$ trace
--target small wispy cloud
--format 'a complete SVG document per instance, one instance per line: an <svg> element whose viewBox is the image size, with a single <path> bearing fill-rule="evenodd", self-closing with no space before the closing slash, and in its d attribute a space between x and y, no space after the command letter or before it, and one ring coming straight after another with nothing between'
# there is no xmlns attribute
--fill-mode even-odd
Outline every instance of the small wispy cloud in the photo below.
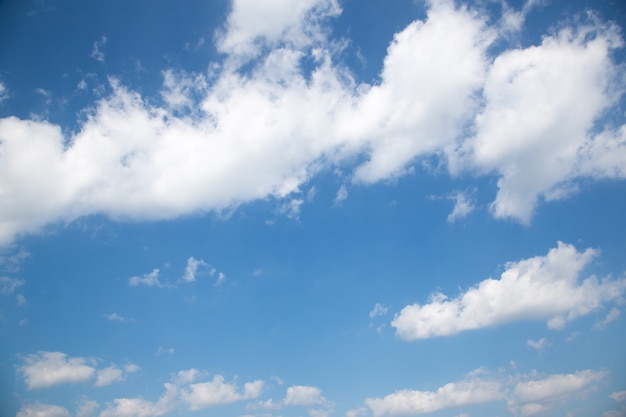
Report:
<svg viewBox="0 0 626 417"><path fill-rule="evenodd" d="M597 322L594 326L595 329L597 329L601 330L607 327L608 324L614 321L620 316L621 312L619 309L614 307L611 310L603 320Z"/></svg>
<svg viewBox="0 0 626 417"><path fill-rule="evenodd" d="M129 279L129 286L136 286L143 285L151 287L155 286L159 288L163 286L158 278L160 271L159 269L155 268L151 273L145 274L141 277L137 276L134 276Z"/></svg>
<svg viewBox="0 0 626 417"><path fill-rule="evenodd" d="M196 276L199 269L203 268L207 268L209 265L205 261L201 259L197 259L193 257L188 257L187 263L184 274L182 278L184 282L192 282L196 280Z"/></svg>
<svg viewBox="0 0 626 417"><path fill-rule="evenodd" d="M527 342L527 346L531 347L538 350L543 350L543 349L548 347L549 343L546 338L541 338L541 339L534 341L536 340L529 339Z"/></svg>
<svg viewBox="0 0 626 417"><path fill-rule="evenodd" d="M342 184L338 191L334 200L334 204L335 206L340 205L343 201L347 199L348 195L348 192L346 187L345 184Z"/></svg>
<svg viewBox="0 0 626 417"><path fill-rule="evenodd" d="M106 45L107 41L107 37L106 36L102 36L99 40L95 41L93 47L90 57L100 62L104 62L104 54L102 50L102 48Z"/></svg>
<svg viewBox="0 0 626 417"><path fill-rule="evenodd" d="M376 303L374 307L369 313L369 317L372 318L379 316L385 315L388 311L388 307L386 307L380 303Z"/></svg>

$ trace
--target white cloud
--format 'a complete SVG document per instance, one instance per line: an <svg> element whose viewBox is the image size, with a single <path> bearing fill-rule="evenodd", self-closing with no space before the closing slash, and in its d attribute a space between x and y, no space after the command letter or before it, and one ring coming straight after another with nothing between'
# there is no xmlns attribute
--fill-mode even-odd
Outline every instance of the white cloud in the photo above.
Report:
<svg viewBox="0 0 626 417"><path fill-rule="evenodd" d="M60 384L85 382L91 379L96 371L94 367L89 365L89 360L78 357L69 359L65 353L41 351L35 354L29 354L24 359L24 364L18 370L23 376L29 390L45 388Z"/></svg>
<svg viewBox="0 0 626 417"><path fill-rule="evenodd" d="M109 321L115 321L124 322L128 320L126 317L121 316L116 313L110 313L112 314L107 314L103 315L104 318Z"/></svg>
<svg viewBox="0 0 626 417"><path fill-rule="evenodd" d="M313 386L292 386L287 389L284 404L288 406L310 406L327 403L327 401L321 394L321 389Z"/></svg>
<svg viewBox="0 0 626 417"><path fill-rule="evenodd" d="M613 83L619 71L610 58L611 50L622 45L617 28L592 21L589 26L564 29L554 36L545 36L539 46L507 51L497 57L490 68L484 86L485 108L476 117L477 136L463 145L471 152L472 164L485 170L496 170L499 174L498 193L491 207L495 216L499 218L511 217L525 223L529 223L539 197L552 198L567 194L568 182L580 175L589 175L596 171L599 177L625 177L624 159L618 160L626 151L623 131L617 138L611 129L596 135L591 133L595 121L614 104L624 90L624 82ZM617 155L611 155L610 149L616 151Z"/></svg>
<svg viewBox="0 0 626 417"><path fill-rule="evenodd" d="M597 322L594 326L594 328L599 329L604 329L610 323L614 321L619 317L621 313L619 309L615 307L613 307L602 321Z"/></svg>
<svg viewBox="0 0 626 417"><path fill-rule="evenodd" d="M96 376L96 380L94 386L98 387L107 386L116 383L124 381L127 377L129 373L133 373L139 371L139 366L132 364L128 364L123 367L123 370L116 365L112 365L108 367L98 370Z"/></svg>
<svg viewBox="0 0 626 417"><path fill-rule="evenodd" d="M148 401L140 397L136 398L122 398L114 399L112 403L107 403L107 408L100 413L98 417L157 417L165 414L175 409L177 404L177 398L178 394L177 387L173 384L168 383L164 384L166 391L157 402Z"/></svg>
<svg viewBox="0 0 626 417"><path fill-rule="evenodd" d="M530 338L527 342L527 346L531 347L538 350L542 350L549 345L546 338L542 338L536 341L531 339Z"/></svg>
<svg viewBox="0 0 626 417"><path fill-rule="evenodd" d="M104 62L104 54L102 50L102 48L106 45L107 41L107 40L106 36L102 36L99 40L95 41L93 47L90 57L98 61L103 62Z"/></svg>
<svg viewBox="0 0 626 417"><path fill-rule="evenodd" d="M235 0L224 29L217 37L217 47L227 55L223 66L210 63L207 77L164 70L163 107L110 79L111 94L89 107L86 120L72 137L63 136L64 128L44 121L23 120L13 117L0 119L0 187L3 191L0 207L0 244L6 245L21 235L38 232L47 224L99 213L115 220L166 220L191 213L228 211L251 200L278 198L279 212L297 219L306 199L297 197L304 185L321 171L354 167L354 160L365 161L351 172L352 182L366 184L391 179L412 171L417 157L435 156L455 175L499 175L498 193L491 207L495 217L509 217L528 223L539 199L560 198L575 189L577 178L626 178L626 127L618 126L593 135L591 129L624 92L624 83L610 52L622 43L616 29L590 19L586 26L573 25L552 36L544 36L541 45L502 51L498 56L488 56L489 47L503 29L477 11L448 2L429 2L426 20L413 22L395 35L383 62L380 83L357 84L348 70L332 61L338 44L323 27L323 21L341 12L335 0L271 1ZM467 213L469 201L459 200L450 220ZM94 45L94 59L103 58L104 37ZM508 27L518 27L526 9L509 19ZM308 57L314 69L305 75L301 62ZM243 63L250 64L246 71L234 70ZM475 131L477 136L468 138L467 131Z"/></svg>
<svg viewBox="0 0 626 417"><path fill-rule="evenodd" d="M260 2L252 0L234 0L232 4L232 10L228 18L225 32L218 35L218 46L220 50L236 58L241 57L247 58L256 56L263 45L273 47L280 43L286 43L289 47L300 49L323 39L317 27L319 21L327 17L338 15L341 10L335 0L304 0L294 3L288 0L278 0L270 2Z"/></svg>
<svg viewBox="0 0 626 417"><path fill-rule="evenodd" d="M547 377L520 382L515 386L512 396L509 400L509 407L512 411L516 411L523 416L533 415L542 412L580 392L593 383L601 380L606 376L606 372L601 372L589 370L585 370L569 374L556 374L547 376Z"/></svg>
<svg viewBox="0 0 626 417"><path fill-rule="evenodd" d="M0 103L5 100L8 96L7 88L5 86L1 81L0 84Z"/></svg>
<svg viewBox="0 0 626 417"><path fill-rule="evenodd" d="M189 385L182 391L181 396L182 400L188 405L191 410L197 410L213 406L227 404L242 400L255 398L259 396L264 386L264 382L259 380L244 384L244 391L240 392L236 385L224 382L224 378L220 375L215 375L212 381L200 383L193 383Z"/></svg>
<svg viewBox="0 0 626 417"><path fill-rule="evenodd" d="M594 388L593 384L605 379L606 372L586 370L568 374L555 374L544 376L538 376L536 370L526 375L507 375L500 372L494 375L482 368L472 372L463 380L441 386L435 391L400 390L382 398L366 398L365 403L375 417L424 414L446 409L505 400L510 411L515 415L528 416L549 410L555 406L578 396L586 390ZM348 417L364 414L359 410L352 410Z"/></svg>
<svg viewBox="0 0 626 417"><path fill-rule="evenodd" d="M25 281L24 280L16 279L9 278L4 276L0 276L0 294L7 296L13 295L16 289L24 285Z"/></svg>
<svg viewBox="0 0 626 417"><path fill-rule="evenodd" d="M448 215L447 220L449 223L453 223L457 220L465 217L475 209L475 203L471 197L464 192L457 192L450 197L455 203L454 207L451 213Z"/></svg>
<svg viewBox="0 0 626 417"><path fill-rule="evenodd" d="M452 299L441 293L434 294L428 304L415 304L407 306L395 316L391 324L402 339L411 340L450 335L463 331L530 319L547 319L549 328L562 328L567 322L596 310L606 302L619 298L626 289L626 279L602 279L592 276L582 281L579 280L580 271L596 256L597 252L591 248L579 253L574 246L558 242L557 247L550 250L546 256L538 256L520 261L507 263L506 268L499 279L488 278L456 297Z"/></svg>
<svg viewBox="0 0 626 417"><path fill-rule="evenodd" d="M501 386L496 382L474 379L445 385L434 391L401 390L381 398L367 398L364 403L371 409L375 417L384 416L411 415L428 413L444 409L482 403L492 402L502 398Z"/></svg>
<svg viewBox="0 0 626 417"><path fill-rule="evenodd" d="M34 404L28 404L23 406L17 413L16 417L71 417L71 415L66 408L54 405L36 403Z"/></svg>
<svg viewBox="0 0 626 417"><path fill-rule="evenodd" d="M164 348L161 346L160 345L157 349L156 356L160 356L164 354L173 354L175 351L175 349L171 347L169 348Z"/></svg>
<svg viewBox="0 0 626 417"><path fill-rule="evenodd" d="M376 303L373 309L369 313L369 317L372 318L379 316L385 315L388 311L388 307L386 307L380 303Z"/></svg>
<svg viewBox="0 0 626 417"><path fill-rule="evenodd" d="M612 399L617 402L626 402L626 390L623 391L615 392L614 392L608 396Z"/></svg>
<svg viewBox="0 0 626 417"><path fill-rule="evenodd" d="M338 191L334 200L334 205L338 205L342 203L343 201L347 199L348 195L348 192L345 184L342 184Z"/></svg>
<svg viewBox="0 0 626 417"><path fill-rule="evenodd" d="M204 267L204 268L209 267L207 263L201 259L199 260L189 256L183 277L183 281L192 282L196 280L196 276L198 269Z"/></svg>
<svg viewBox="0 0 626 417"><path fill-rule="evenodd" d="M84 396L80 401L76 413L76 417L91 417L95 415L95 411L99 408L98 402L93 400L89 400Z"/></svg>
<svg viewBox="0 0 626 417"><path fill-rule="evenodd" d="M158 278L160 270L156 268L151 272L142 276L144 277L134 276L129 279L129 285L134 286L145 285L150 287L154 286L158 287L162 287L162 285Z"/></svg>
<svg viewBox="0 0 626 417"><path fill-rule="evenodd" d="M368 411L369 410L365 407L361 407L357 409L352 409L347 411L346 413L346 417L358 417L362 416L367 415Z"/></svg>

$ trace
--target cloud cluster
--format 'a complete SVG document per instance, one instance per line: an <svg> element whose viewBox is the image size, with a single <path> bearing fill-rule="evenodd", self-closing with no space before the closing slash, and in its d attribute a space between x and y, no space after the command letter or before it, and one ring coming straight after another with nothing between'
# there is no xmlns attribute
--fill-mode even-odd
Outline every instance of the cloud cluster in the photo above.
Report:
<svg viewBox="0 0 626 417"><path fill-rule="evenodd" d="M68 138L61 127L47 122L9 117L0 121L0 244L6 244L25 233L35 233L48 224L100 212L114 219L166 219L200 211L219 211L270 196L295 202L301 187L321 171L341 167L350 170L353 183L368 184L406 174L419 157L436 156L455 174L499 175L498 193L491 206L494 216L528 223L539 200L561 198L576 190L576 178L626 178L626 126L599 122L621 97L625 83L611 52L623 45L617 29L592 17L543 37L542 44L490 53L493 40L510 37L512 28L522 26L524 13L506 12L503 21L513 16L516 24L489 24L488 15L448 1L428 2L427 19L414 21L394 36L382 65L380 83L356 83L348 69L334 61L339 42L328 37L327 22L342 11L334 0L279 1L263 2L236 0L215 44L225 55L223 63L211 63L207 76L165 70L163 92L164 106L157 106L111 77L111 94L96 103L82 127ZM451 222L468 212L467 200L459 200Z"/></svg>
<svg viewBox="0 0 626 417"><path fill-rule="evenodd" d="M567 322L596 310L605 303L619 299L626 290L626 278L614 279L609 278L602 279L592 276L582 281L578 279L582 270L598 253L591 248L579 253L574 246L558 242L557 247L550 250L548 254L506 264L506 269L498 279L488 278L454 298L438 293L433 295L429 303L423 305L415 304L404 307L394 318L391 324L400 338L407 340L423 339L454 334L463 331L493 326L526 319L548 319L548 328L561 329Z"/></svg>
<svg viewBox="0 0 626 417"><path fill-rule="evenodd" d="M138 365L130 364L120 367L113 365L100 369L96 369L96 359L77 357L68 357L66 353L41 351L36 353L25 356L22 364L18 369L29 390L41 389L63 384L80 383L86 383L96 377L94 386L98 387L110 385L125 380L128 374L139 371Z"/></svg>
<svg viewBox="0 0 626 417"><path fill-rule="evenodd" d="M245 400L257 398L261 394L264 387L264 381L260 380L251 381L244 384L243 390L239 389L235 383L226 382L223 376L215 375L212 380L203 382L195 382L198 378L204 376L204 373L196 369L191 369L178 372L173 381L164 384L165 392L156 402L148 401L141 397L131 398L118 398L107 404L106 408L98 415L102 417L124 417L128 416L157 417L172 411L182 405L191 410L198 410Z"/></svg>
<svg viewBox="0 0 626 417"><path fill-rule="evenodd" d="M500 375L485 375L471 376L461 381L447 384L433 391L401 390L381 398L367 398L365 403L375 417L424 414L445 409L505 400L510 411L516 415L529 416L548 410L588 388L605 378L607 373L589 370L585 370L569 374L557 374L542 376L536 374L504 376ZM486 374L485 370L479 370L478 374ZM355 415L362 414L356 410L353 410Z"/></svg>

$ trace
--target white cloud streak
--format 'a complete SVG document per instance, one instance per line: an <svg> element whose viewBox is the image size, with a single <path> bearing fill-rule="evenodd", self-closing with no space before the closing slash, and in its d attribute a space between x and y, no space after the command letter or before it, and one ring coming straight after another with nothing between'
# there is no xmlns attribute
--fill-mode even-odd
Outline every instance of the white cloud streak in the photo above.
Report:
<svg viewBox="0 0 626 417"><path fill-rule="evenodd" d="M70 412L66 408L59 406L46 404L36 403L34 404L28 404L23 406L17 413L16 417L71 417Z"/></svg>
<svg viewBox="0 0 626 417"><path fill-rule="evenodd" d="M574 191L577 178L626 178L626 126L606 126L598 132L591 129L622 95L626 84L610 54L623 43L616 28L589 17L586 23L567 26L557 33L544 36L540 45L507 50L490 57L488 48L503 32L479 12L445 1L428 3L427 19L413 22L394 36L382 66L379 84L357 84L348 69L332 62L337 43L330 39L323 23L341 12L335 0L271 1L235 0L224 30L217 35L217 48L226 54L223 66L213 66L210 77L164 70L163 98L166 106L158 107L111 77L111 94L96 103L81 128L71 137L64 137L62 127L43 121L0 118L0 244L7 244L23 234L36 233L46 224L98 213L120 220L170 219L190 213L227 211L245 202L272 197L281 200L280 212L297 219L304 201L300 188L322 171L339 167L352 169L352 182L365 185L411 173L417 157L438 156L453 175L498 175L498 192L491 206L493 216L529 223L538 202L563 197ZM450 220L466 215L469 206L460 201ZM304 57L313 63L312 73L306 75L301 66ZM94 58L99 58L105 37L94 45ZM236 71L244 63L250 64L250 71ZM526 12L515 17L521 23Z"/></svg>
<svg viewBox="0 0 626 417"><path fill-rule="evenodd" d="M452 299L441 293L434 294L429 303L423 305L415 304L407 306L395 316L391 324L396 330L396 335L405 340L411 340L450 335L463 331L498 325L520 320L539 319L548 319L548 327L555 329L562 328L567 322L596 310L605 303L619 298L626 289L626 279L602 279L592 276L582 281L579 280L580 271L596 256L597 252L591 248L579 253L574 246L558 242L557 247L552 249L544 256L538 256L520 261L507 263L506 268L499 279L488 278L465 292Z"/></svg>
<svg viewBox="0 0 626 417"><path fill-rule="evenodd" d="M549 410L556 405L572 398L607 377L605 372L585 370L567 374L557 374L538 376L536 372L526 375L491 375L486 371L480 370L462 381L442 385L436 391L400 390L381 398L367 398L364 403L372 412L375 417L425 414L441 410L505 400L510 411L515 415L526 416Z"/></svg>
<svg viewBox="0 0 626 417"><path fill-rule="evenodd" d="M364 403L372 410L374 417L423 414L444 409L496 401L503 397L499 383L475 379L447 384L434 391L401 390L381 398L367 398Z"/></svg>
<svg viewBox="0 0 626 417"><path fill-rule="evenodd" d="M102 36L99 40L95 41L93 47L90 57L98 61L103 63L104 61L104 53L101 49L106 45L107 41L107 40L106 36Z"/></svg>

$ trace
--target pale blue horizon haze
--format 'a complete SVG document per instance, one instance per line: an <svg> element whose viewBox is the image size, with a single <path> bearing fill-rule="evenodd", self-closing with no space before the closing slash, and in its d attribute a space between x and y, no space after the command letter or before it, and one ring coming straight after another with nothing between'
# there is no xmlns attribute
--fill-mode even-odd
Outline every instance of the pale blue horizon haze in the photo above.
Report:
<svg viewBox="0 0 626 417"><path fill-rule="evenodd" d="M367 417L626 416L626 86L625 7L620 1L505 0L271 0L154 0L0 0L0 417Z"/></svg>

